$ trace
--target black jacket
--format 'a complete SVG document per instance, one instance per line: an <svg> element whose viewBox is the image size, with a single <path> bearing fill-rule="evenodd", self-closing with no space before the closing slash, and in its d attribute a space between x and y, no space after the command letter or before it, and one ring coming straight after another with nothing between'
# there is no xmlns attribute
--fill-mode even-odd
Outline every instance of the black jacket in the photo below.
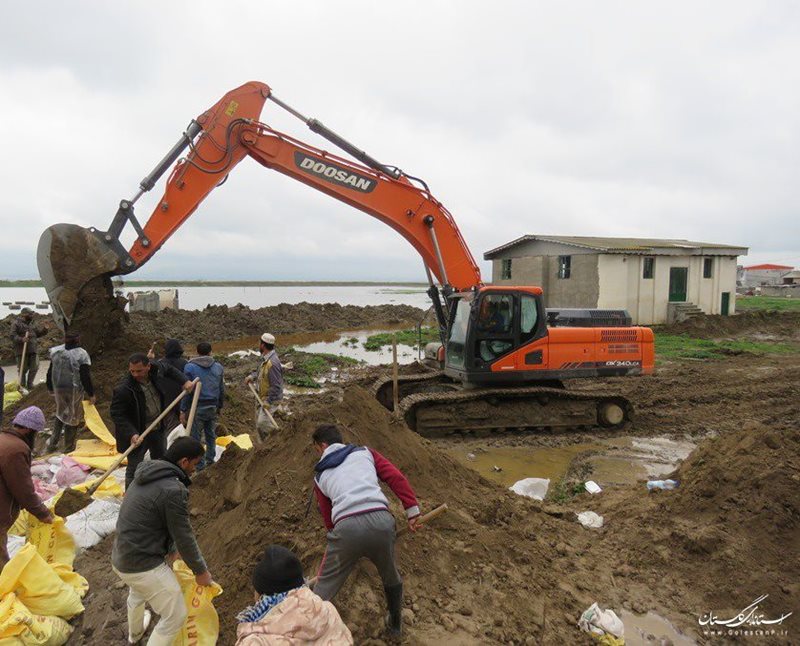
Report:
<svg viewBox="0 0 800 646"><path fill-rule="evenodd" d="M195 575L202 574L207 568L191 527L188 509L188 487L190 480L178 466L163 460L144 461L137 469L134 480L125 493L116 526L116 535L112 552L112 564L119 571L125 573L136 573L148 571L164 563L165 555L177 551Z"/></svg>
<svg viewBox="0 0 800 646"><path fill-rule="evenodd" d="M115 435L118 451L123 452L129 448L132 436L143 433L146 428L146 407L145 396L140 385L129 373L114 390L110 409L110 413L115 426ZM182 385L188 380L184 374L171 366L158 363L151 363L149 375L151 381L160 397L162 411L173 400L167 400L165 396L165 385L173 382ZM162 424L151 433L163 432Z"/></svg>
<svg viewBox="0 0 800 646"><path fill-rule="evenodd" d="M183 348L180 342L174 339L168 339L165 344L165 356L158 362L165 367L170 365L182 373L188 361L183 357ZM173 380L164 381L163 388L163 392L165 399L168 403L175 399L180 393L181 385Z"/></svg>

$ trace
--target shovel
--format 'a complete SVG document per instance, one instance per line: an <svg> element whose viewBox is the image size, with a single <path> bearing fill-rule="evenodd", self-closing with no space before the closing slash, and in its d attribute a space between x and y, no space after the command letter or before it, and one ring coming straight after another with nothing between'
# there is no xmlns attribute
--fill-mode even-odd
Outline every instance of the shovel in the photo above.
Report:
<svg viewBox="0 0 800 646"><path fill-rule="evenodd" d="M256 390L252 383L248 383L248 386L258 402L262 409L269 419L275 428L276 429L280 429L276 422L274 418L271 414L267 406L263 401Z"/></svg>
<svg viewBox="0 0 800 646"><path fill-rule="evenodd" d="M19 367L18 374L18 390L24 394L28 393L27 389L23 387L22 380L23 372L25 365L26 357L27 353L28 337L27 332L26 334L23 346L23 350Z"/></svg>
<svg viewBox="0 0 800 646"><path fill-rule="evenodd" d="M102 483L125 459L130 453L140 446L147 435L159 425L162 420L181 400L188 393L184 389L170 404L150 425L139 437L137 444L132 444L100 477L86 492L76 490L71 488L67 488L56 503L53 510L56 515L65 518L83 509L93 501L92 496ZM199 378L194 380L195 389L199 390L198 386Z"/></svg>

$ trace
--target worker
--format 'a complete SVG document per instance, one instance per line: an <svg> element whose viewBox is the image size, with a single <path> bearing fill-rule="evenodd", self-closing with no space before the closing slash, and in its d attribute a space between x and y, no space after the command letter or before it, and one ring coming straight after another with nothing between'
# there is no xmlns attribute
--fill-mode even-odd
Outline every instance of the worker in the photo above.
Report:
<svg viewBox="0 0 800 646"><path fill-rule="evenodd" d="M238 622L236 646L266 646L272 644L315 644L350 645L354 643L350 632L332 603L321 599L305 585L302 566L296 555L282 546L270 545L266 549L263 557L254 570L252 579L255 603L238 614L236 618Z"/></svg>
<svg viewBox="0 0 800 646"><path fill-rule="evenodd" d="M47 333L46 327L33 325L33 310L26 307L20 311L20 316L16 318L12 325L11 339L13 343L17 367L21 366L22 362L23 350L25 355L24 367L22 366L22 374L19 374L18 380L20 387L25 387L29 390L33 388L34 382L38 369L37 338Z"/></svg>
<svg viewBox="0 0 800 646"><path fill-rule="evenodd" d="M264 333L260 338L259 349L262 356L262 361L258 370L253 372L246 377L245 382L249 383L256 381L258 394L269 410L271 415L276 411L283 397L283 368L275 349L275 337L269 333ZM256 430L264 440L271 429L275 428L273 422L257 402L256 407Z"/></svg>
<svg viewBox="0 0 800 646"><path fill-rule="evenodd" d="M317 427L312 436L313 445L320 458L315 467L314 490L328 535L327 546L313 591L326 601L332 599L344 583L352 569L363 556L375 563L382 580L388 608L386 626L391 636L399 636L401 632L401 619L403 584L394 560L395 518L388 510L388 500L381 490L380 481L386 483L402 503L405 510L409 531L417 531L420 511L416 497L407 479L399 469L374 449L344 443L338 426L326 424Z"/></svg>
<svg viewBox="0 0 800 646"><path fill-rule="evenodd" d="M224 398L224 367L211 356L212 346L207 342L200 342L196 348L199 356L191 359L184 368L184 373L190 381L199 378L201 387L195 417L190 432L192 437L202 442L205 440L206 452L204 457L198 465L198 472L214 463L216 456L216 433L217 417L223 406ZM189 398L185 398L181 403L180 421L185 426L187 422L186 415L190 405Z"/></svg>
<svg viewBox="0 0 800 646"><path fill-rule="evenodd" d="M188 617L182 590L170 564L180 557L193 572L197 586L210 586L213 580L196 540L189 518L188 501L190 479L203 455L203 446L194 438L182 437L177 439L160 459L151 460L138 466L133 484L127 490L120 508L112 552L113 571L129 588L127 603L128 643L137 644L146 631L150 613L145 609L147 603L161 617L147 642L148 646L171 646Z"/></svg>
<svg viewBox="0 0 800 646"><path fill-rule="evenodd" d="M165 368L169 365L182 372L183 372L188 360L183 356L184 350L180 341L176 339L170 338L166 340L164 347L164 356L157 361ZM164 393L164 397L167 402L174 400L180 393L182 385L172 380L168 380L163 383ZM164 429L168 433L176 427L180 422L179 416L180 410L176 407L165 417L163 425ZM152 347L148 355L151 360L155 359L154 351Z"/></svg>
<svg viewBox="0 0 800 646"><path fill-rule="evenodd" d="M91 360L86 350L80 346L80 335L74 332L69 332L64 335L64 344L50 348L50 364L46 377L47 388L55 398L55 415L52 434L47 446L47 452L56 452L63 432L64 438L64 453L70 453L76 449L78 429L83 420L83 412L82 403L84 395L88 396L90 403L95 404L94 390L90 372Z"/></svg>
<svg viewBox="0 0 800 646"><path fill-rule="evenodd" d="M166 439L162 422L139 444L139 437L156 419L169 404L164 395L164 388L167 382L171 380L181 385L183 389L190 392L194 385L183 373L170 366L150 362L145 354L137 353L130 356L127 374L113 392L110 413L115 426L115 434L117 449L121 454L132 445L138 445L127 457L126 480L126 488L131 484L138 465L143 461L145 453L149 450L151 459L161 459L166 449Z"/></svg>
<svg viewBox="0 0 800 646"><path fill-rule="evenodd" d="M32 406L22 410L14 417L11 429L0 431L0 569L10 560L7 550L7 534L19 515L20 509L25 509L42 522L53 523L53 516L36 493L31 476L31 453L35 435L44 429L45 417L40 408Z"/></svg>

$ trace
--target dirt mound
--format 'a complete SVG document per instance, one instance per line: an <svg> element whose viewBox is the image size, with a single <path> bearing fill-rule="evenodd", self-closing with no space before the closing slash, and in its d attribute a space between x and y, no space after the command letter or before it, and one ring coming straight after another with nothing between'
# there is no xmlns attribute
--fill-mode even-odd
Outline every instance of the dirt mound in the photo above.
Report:
<svg viewBox="0 0 800 646"><path fill-rule="evenodd" d="M157 313L146 313L136 312L131 314L131 328L154 339L176 338L188 343L195 343L202 340L218 341L262 334L266 330L276 335L303 332L356 329L384 324L413 323L422 318L424 312L417 308L405 305L357 306L332 303L318 304L303 302L295 305L285 304L255 309L240 305L229 307L225 305L209 306L200 311L177 310L167 310Z"/></svg>
<svg viewBox="0 0 800 646"><path fill-rule="evenodd" d="M795 340L800 339L800 312L753 311L740 313L733 316L703 315L695 317L683 322L665 326L658 326L655 331L670 334L683 334L693 337L710 339L749 336L766 340L771 339L778 339Z"/></svg>

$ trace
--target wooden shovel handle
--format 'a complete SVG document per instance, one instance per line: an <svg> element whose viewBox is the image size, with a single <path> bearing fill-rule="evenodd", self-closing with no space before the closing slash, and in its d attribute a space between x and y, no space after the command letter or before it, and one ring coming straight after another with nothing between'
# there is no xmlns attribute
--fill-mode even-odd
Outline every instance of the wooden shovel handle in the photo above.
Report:
<svg viewBox="0 0 800 646"><path fill-rule="evenodd" d="M273 417L270 412L267 406L263 401L255 388L252 383L248 383L248 386L258 402L264 412L269 418L272 423L277 430L279 428Z"/></svg>
<svg viewBox="0 0 800 646"><path fill-rule="evenodd" d="M183 398L187 393L186 389L181 392L150 425L139 437L139 441L135 444L132 444L87 491L87 495L90 496L97 490L102 483L125 459L131 452L140 446L143 440L152 430L156 428L163 419ZM196 378L193 382L196 388L200 378Z"/></svg>
<svg viewBox="0 0 800 646"><path fill-rule="evenodd" d="M442 514L448 510L448 505L445 503L420 517L418 522L418 526L426 523ZM406 524L396 532L396 536L399 537L409 531L408 527Z"/></svg>

